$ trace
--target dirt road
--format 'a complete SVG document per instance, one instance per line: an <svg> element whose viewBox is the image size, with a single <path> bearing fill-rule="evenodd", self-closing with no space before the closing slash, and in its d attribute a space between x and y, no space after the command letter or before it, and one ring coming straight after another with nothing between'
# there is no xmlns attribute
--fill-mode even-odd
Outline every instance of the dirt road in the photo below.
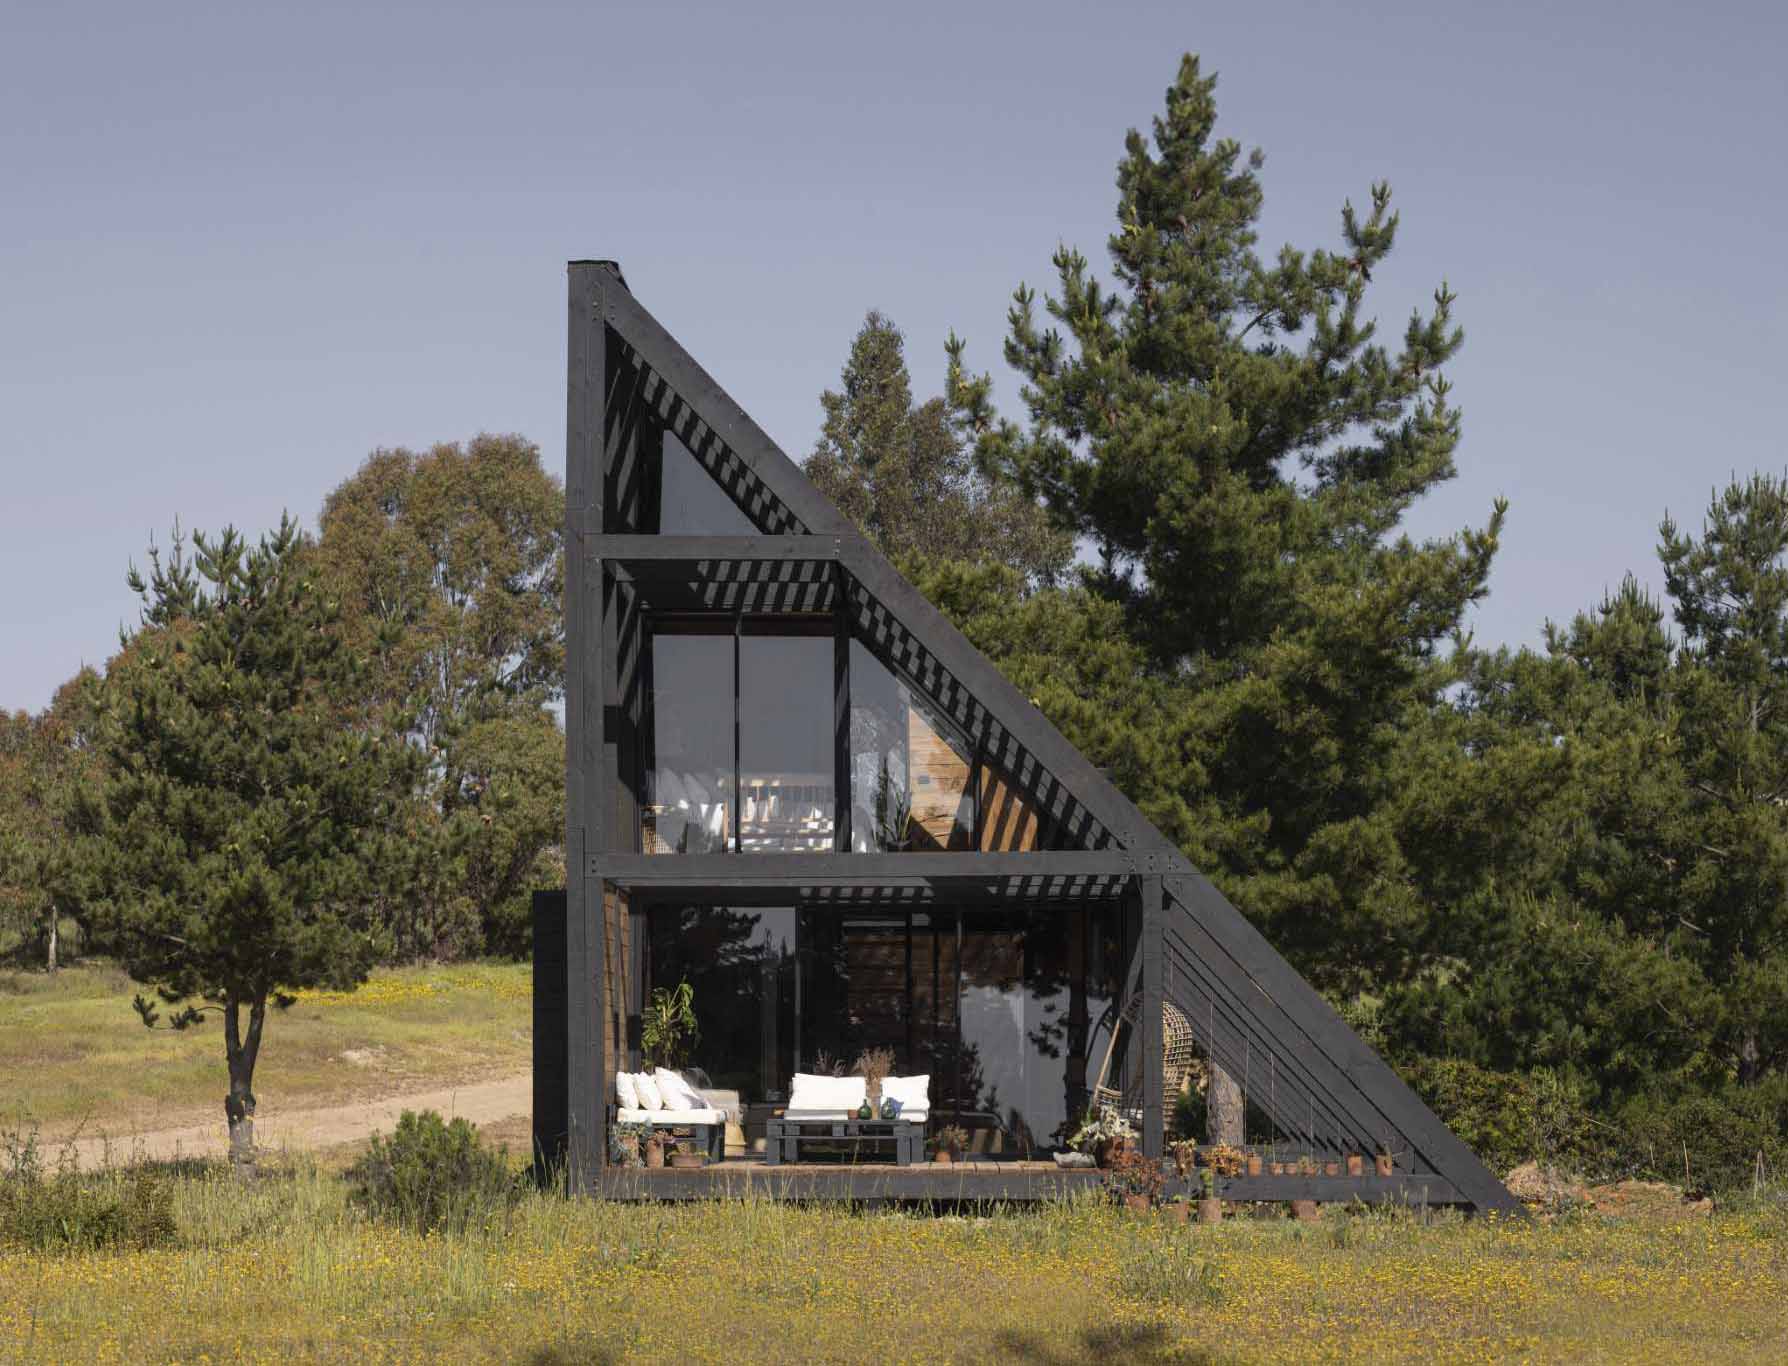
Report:
<svg viewBox="0 0 1788 1366"><path fill-rule="evenodd" d="M531 1113L532 1077L526 1073L493 1081L396 1096L337 1107L281 1113L266 1112L256 1118L257 1146L268 1149L318 1149L365 1139L375 1131L392 1132L403 1110L435 1109L448 1118L462 1116L480 1126ZM83 1136L74 1143L82 1167L97 1165L110 1152L112 1160L164 1160L173 1158L224 1155L228 1147L227 1129L221 1115L214 1124L147 1132L104 1132ZM48 1143L52 1157L64 1145Z"/></svg>

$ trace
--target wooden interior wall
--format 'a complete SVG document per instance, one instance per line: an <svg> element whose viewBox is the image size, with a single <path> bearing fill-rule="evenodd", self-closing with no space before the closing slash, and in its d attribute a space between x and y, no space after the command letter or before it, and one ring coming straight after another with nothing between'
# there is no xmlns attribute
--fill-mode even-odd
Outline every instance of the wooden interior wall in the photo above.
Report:
<svg viewBox="0 0 1788 1366"><path fill-rule="evenodd" d="M1036 810L1023 796L1009 786L1000 775L989 768L982 767L979 795L982 825L979 848L983 851L1006 852L1038 849L1040 824Z"/></svg>
<svg viewBox="0 0 1788 1366"><path fill-rule="evenodd" d="M932 727L917 708L908 707L909 835L915 848L968 851L972 845L972 832L965 800L970 788L970 764Z"/></svg>

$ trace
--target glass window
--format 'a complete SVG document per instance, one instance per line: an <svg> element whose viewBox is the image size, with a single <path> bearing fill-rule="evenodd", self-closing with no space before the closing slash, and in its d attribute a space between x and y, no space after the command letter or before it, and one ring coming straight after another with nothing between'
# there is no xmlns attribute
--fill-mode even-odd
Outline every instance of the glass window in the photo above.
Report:
<svg viewBox="0 0 1788 1366"><path fill-rule="evenodd" d="M731 845L733 789L733 642L732 635L656 633L652 637L650 656L651 739L653 747L646 776L645 804L641 816L642 850L648 853L722 853Z"/></svg>
<svg viewBox="0 0 1788 1366"><path fill-rule="evenodd" d="M758 529L680 440L668 432L663 437L662 481L659 531L664 534L757 535Z"/></svg>
<svg viewBox="0 0 1788 1366"><path fill-rule="evenodd" d="M688 1063L704 1071L714 1087L737 1090L745 1103L785 1097L798 1050L795 1013L795 911L791 908L732 908L701 906L655 906L648 912L649 987L674 987L683 980L689 981L700 1035Z"/></svg>
<svg viewBox="0 0 1788 1366"><path fill-rule="evenodd" d="M971 759L950 729L858 641L851 642L851 731L852 849L859 852L968 850L973 848L975 817Z"/></svg>
<svg viewBox="0 0 1788 1366"><path fill-rule="evenodd" d="M836 822L833 731L833 640L828 621L825 635L780 635L745 633L740 640L739 685L740 834L742 852L819 852L832 850Z"/></svg>

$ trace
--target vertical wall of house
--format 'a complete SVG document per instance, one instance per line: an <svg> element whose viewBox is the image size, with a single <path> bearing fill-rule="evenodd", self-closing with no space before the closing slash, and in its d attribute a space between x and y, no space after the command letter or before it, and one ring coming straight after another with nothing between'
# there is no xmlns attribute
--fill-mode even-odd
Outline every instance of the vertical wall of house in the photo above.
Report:
<svg viewBox="0 0 1788 1366"><path fill-rule="evenodd" d="M544 1185L562 1164L566 1143L568 1056L566 944L567 895L564 889L534 892L532 898L533 938L533 1008L532 1031L533 1065L533 1158L537 1177Z"/></svg>
<svg viewBox="0 0 1788 1366"><path fill-rule="evenodd" d="M604 899L604 965L605 979L602 1060L604 1105L613 1099L613 1075L627 1066L627 1022L629 1014L638 1007L629 1004L631 919L626 894L605 885Z"/></svg>

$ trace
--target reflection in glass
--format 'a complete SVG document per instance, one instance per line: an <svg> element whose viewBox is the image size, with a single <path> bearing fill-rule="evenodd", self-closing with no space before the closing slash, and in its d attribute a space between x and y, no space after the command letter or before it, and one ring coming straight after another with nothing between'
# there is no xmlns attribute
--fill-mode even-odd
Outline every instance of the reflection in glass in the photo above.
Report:
<svg viewBox="0 0 1788 1366"><path fill-rule="evenodd" d="M747 633L741 637L739 670L740 830L742 852L816 852L832 850L835 825L835 793L832 726L833 639L828 635L762 635Z"/></svg>
<svg viewBox="0 0 1788 1366"><path fill-rule="evenodd" d="M659 533L667 534L752 535L759 530L677 437L667 432L663 437L662 485Z"/></svg>
<svg viewBox="0 0 1788 1366"><path fill-rule="evenodd" d="M648 853L722 853L730 843L733 766L733 702L732 697L733 641L730 635L656 634L651 641L652 757L642 818L642 850Z"/></svg>
<svg viewBox="0 0 1788 1366"><path fill-rule="evenodd" d="M892 1048L899 1071L930 1073L933 1123L956 1123L968 1131L974 1152L1020 1157L1059 1147L1085 1111L1093 1067L1103 1055L1123 945L1121 919L1115 911L1042 908L1018 912L960 911L845 916L825 911L802 912L799 923L804 1068L852 1062L864 1048Z"/></svg>
<svg viewBox="0 0 1788 1366"><path fill-rule="evenodd" d="M797 1052L795 1009L795 912L792 908L748 909L690 906L656 906L648 911L647 995L653 987L673 987L685 979L691 984L700 1037L689 1061L707 1074L713 1087L736 1090L747 1103L786 1095Z"/></svg>
<svg viewBox="0 0 1788 1366"><path fill-rule="evenodd" d="M968 850L974 848L974 803L971 760L950 729L859 642L853 640L851 647L851 712L850 771L852 795L852 849L858 852Z"/></svg>

